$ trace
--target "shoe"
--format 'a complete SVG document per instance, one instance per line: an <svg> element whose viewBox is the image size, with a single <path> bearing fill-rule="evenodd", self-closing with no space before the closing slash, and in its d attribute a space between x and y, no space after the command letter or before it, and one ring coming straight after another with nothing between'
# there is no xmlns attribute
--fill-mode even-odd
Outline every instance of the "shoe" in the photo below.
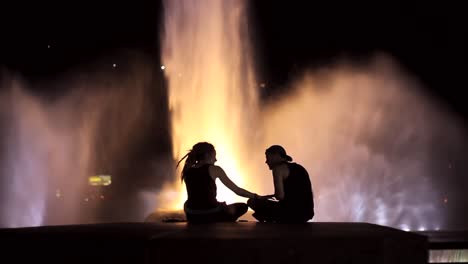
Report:
<svg viewBox="0 0 468 264"><path fill-rule="evenodd" d="M276 222L275 219L272 218L264 215L257 212L258 213L253 213L252 215L255 219L261 223L272 223Z"/></svg>

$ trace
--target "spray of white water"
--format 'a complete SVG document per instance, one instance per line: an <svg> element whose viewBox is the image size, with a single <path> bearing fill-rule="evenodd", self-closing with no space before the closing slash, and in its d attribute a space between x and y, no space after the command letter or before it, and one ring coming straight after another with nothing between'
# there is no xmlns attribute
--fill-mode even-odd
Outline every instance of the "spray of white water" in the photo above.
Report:
<svg viewBox="0 0 468 264"><path fill-rule="evenodd" d="M456 119L452 118L421 92L420 85L402 72L392 60L384 56L377 56L368 65L360 67L345 63L336 66L328 70L305 73L303 78L292 85L292 93L268 105L263 113L266 144L279 143L285 145L295 158L309 169L314 187L317 214L316 221L362 221L394 226L404 229L435 229L444 224L444 215L438 209L444 195L438 192L434 180L441 175L435 175L432 165L438 161L433 150L436 145L456 145L461 143L462 131Z"/></svg>
<svg viewBox="0 0 468 264"><path fill-rule="evenodd" d="M288 95L277 96L260 105L249 55L244 1L182 1L166 0L165 5L165 17L163 59L169 84L175 159L180 159L192 145L200 141L211 141L217 149L219 164L237 184L259 193L273 193L271 174L264 164L264 151L270 144L282 144L295 159L309 170L315 194L317 221L366 221L403 228L435 228L444 221L434 204L441 198L435 189L430 165L432 161L431 148L438 142L457 144L461 131L458 124L422 93L418 84L398 68L397 63L381 54L364 66L356 66L351 63L340 63L323 70L307 72L293 84ZM180 181L176 180L159 197L161 206L179 209L186 196ZM244 200L223 189L218 195L218 199L230 202Z"/></svg>
<svg viewBox="0 0 468 264"><path fill-rule="evenodd" d="M165 11L165 34L163 50L163 61L169 84L169 100L172 117L174 151L175 159L181 158L196 142L209 141L215 145L219 162L234 182L241 186L249 186L245 177L248 173L248 168L242 165L248 163L248 147L253 141L249 134L251 126L256 123L257 92L254 88L252 65L248 55L249 49L243 37L246 33L246 11L243 1L176 1L164 1ZM170 186L160 199L163 207L180 208L185 198L177 195L182 192L180 181ZM219 198L232 203L236 198L232 192L218 184Z"/></svg>
<svg viewBox="0 0 468 264"><path fill-rule="evenodd" d="M87 184L87 177L98 174L109 174L115 176L128 165L128 155L135 143L140 141L148 118L148 104L146 91L150 88L151 70L140 65L133 68L122 77L112 73L87 74L83 73L77 78L55 83L68 91L54 99L37 96L28 92L27 86L17 78L11 77L2 83L3 92L0 96L0 119L2 138L1 145L1 164L2 200L0 226L11 227L32 226L52 224L72 224L96 221L94 208L99 208L101 201L89 200L86 193L90 188Z"/></svg>
<svg viewBox="0 0 468 264"><path fill-rule="evenodd" d="M317 221L365 221L408 229L433 229L445 222L435 203L442 199L433 180L438 177L431 169L432 149L440 145L457 145L463 136L458 122L423 94L418 84L398 68L398 64L386 56L378 56L364 66L357 66L352 63L341 63L323 70L307 72L292 84L288 93L261 102L255 82L248 41L245 1L231 0L222 1L210 0L196 1L166 0L165 5L165 21L163 51L164 70L169 82L169 104L171 112L174 160L180 158L198 141L211 141L217 149L219 163L235 183L252 191L264 194L273 192L271 175L264 163L264 150L271 144L282 144L293 158L309 170L315 195ZM80 74L82 78L58 82L72 91L52 100L30 94L23 83L13 78L2 83L3 91L0 95L1 173L2 182L0 216L0 225L10 227L58 223L63 224L85 222L83 194L88 176L101 173L112 174L130 169L127 159L132 148L142 138L148 122L159 122L148 110L148 89L159 89L151 86L151 67L136 67L123 74ZM168 184L158 197L158 208L180 209L186 195L178 177ZM219 186L218 199L230 202L246 200ZM150 194L142 192L141 199L154 200ZM139 202L135 202L122 211L124 215ZM60 188L60 199L55 192ZM124 177L136 177L127 173Z"/></svg>

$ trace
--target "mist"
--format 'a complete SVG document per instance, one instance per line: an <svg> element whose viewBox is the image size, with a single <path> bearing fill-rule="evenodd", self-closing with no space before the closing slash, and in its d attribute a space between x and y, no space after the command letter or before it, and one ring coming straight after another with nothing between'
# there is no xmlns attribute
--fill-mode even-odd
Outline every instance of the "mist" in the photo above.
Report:
<svg viewBox="0 0 468 264"><path fill-rule="evenodd" d="M29 84L17 75L4 72L0 97L1 113L1 165L2 200L0 225L10 227L85 223L89 222L139 220L154 209L155 203L147 204L146 193L156 191L161 177L172 177L169 171L171 151L166 146L170 144L167 134L168 122L164 87L163 82L157 80L154 67L140 57L127 55L127 65L104 67L103 63L96 63L93 68L84 68L45 84L61 88L59 93L40 94ZM108 187L93 187L88 185L88 177L95 175L112 175L112 184Z"/></svg>

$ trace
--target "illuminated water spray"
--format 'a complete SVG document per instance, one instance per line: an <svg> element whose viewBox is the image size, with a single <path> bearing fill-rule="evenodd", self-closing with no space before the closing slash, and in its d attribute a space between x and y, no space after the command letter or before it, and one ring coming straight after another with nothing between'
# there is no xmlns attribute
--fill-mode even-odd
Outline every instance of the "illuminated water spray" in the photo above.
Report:
<svg viewBox="0 0 468 264"><path fill-rule="evenodd" d="M272 144L282 144L295 159L309 170L315 194L317 221L362 221L388 225L404 229L434 229L445 221L437 205L441 197L434 186L435 172L430 168L434 160L431 149L435 144L457 144L462 134L457 122L421 93L419 84L407 76L392 59L384 55L377 56L364 66L356 66L351 63L340 63L321 71L308 71L291 85L288 94L260 103L250 61L244 1L182 1L166 0L164 5L165 9L163 55L164 70L168 78L173 130L174 158L179 159L198 141L211 141L218 150L219 163L236 183L255 192L267 194L273 192L271 176L264 163L264 149ZM158 197L160 208L181 209L186 194L179 180L174 180ZM243 200L223 188L218 195L218 200Z"/></svg>
<svg viewBox="0 0 468 264"><path fill-rule="evenodd" d="M441 176L435 168L440 166L440 154L433 151L441 146L458 146L462 144L463 131L456 119L450 116L438 105L423 94L420 85L399 69L393 61L385 56L377 56L365 66L357 66L348 63L338 64L330 70L308 72L293 84L288 95L267 105L262 113L264 124L266 142L284 144L296 159L309 169L314 187L317 221L350 221L369 222L412 230L435 229L444 224L446 216L441 209L443 195L437 187L437 181ZM284 133L285 126L288 132Z"/></svg>
<svg viewBox="0 0 468 264"><path fill-rule="evenodd" d="M32 94L26 85L17 77L6 75L0 95L0 176L1 186L0 227L16 227L58 224L75 224L97 221L95 208L99 208L102 200L94 201L89 195L88 176L105 173L118 173L129 164L129 153L137 142L141 140L148 114L146 93L151 74L148 68L135 66L123 76L102 73L94 74L83 74L86 78L73 80L69 79L54 84L63 86L62 94L53 99Z"/></svg>
<svg viewBox="0 0 468 264"><path fill-rule="evenodd" d="M244 1L171 1L164 1L165 17L163 56L164 69L169 83L169 101L172 120L174 159L180 159L196 142L207 141L213 143L217 151L218 164L223 167L234 182L241 186L246 186L248 173L248 146L252 141L250 129L256 122L257 93L255 89L248 43L244 41L247 34L247 19ZM162 206L180 208L185 198L178 195L185 192L178 180L172 188L176 197L165 197ZM218 185L218 199L231 202L237 199L233 193ZM171 193L169 189L166 194Z"/></svg>
<svg viewBox="0 0 468 264"><path fill-rule="evenodd" d="M375 57L365 65L357 66L352 63L338 63L323 70L307 71L289 86L288 93L272 98L259 98L252 64L247 31L246 1L228 0L224 1L210 0L191 1L167 0L164 4L164 40L162 52L163 65L158 66L168 78L174 159L180 159L198 141L209 141L216 146L219 163L236 184L259 194L273 194L272 176L264 162L264 151L270 144L282 144L294 159L304 165L310 173L315 196L316 214L314 221L364 221L413 230L442 228L446 217L439 207L448 201L439 191L436 182L441 176L433 149L461 145L464 133L459 122L421 92L419 84L398 68L398 64L384 55ZM123 192L134 187L141 195L124 206L119 201L113 211L128 215L130 209L142 206L143 200L149 200L151 211L157 199L157 209L181 209L185 199L185 191L178 176L168 183L155 200L153 192L123 184L125 178L135 184L140 174L151 175L151 181L166 182L167 168L171 162L159 162L156 172L142 163L132 166L128 160L138 156L130 154L146 135L149 122L161 127L166 127L167 107L160 113L149 107L151 96L165 98L165 90L153 84L154 65L137 65L129 70L113 73L76 74L80 79L56 81L55 85L64 87L66 92L54 99L33 95L16 79L1 83L0 106L0 165L1 187L0 227L30 226L54 223L63 224L83 222L83 192L89 176L120 173L120 177L112 178L112 185L119 182ZM218 201L246 201L219 185ZM113 71L122 66L110 63L107 70Z"/></svg>

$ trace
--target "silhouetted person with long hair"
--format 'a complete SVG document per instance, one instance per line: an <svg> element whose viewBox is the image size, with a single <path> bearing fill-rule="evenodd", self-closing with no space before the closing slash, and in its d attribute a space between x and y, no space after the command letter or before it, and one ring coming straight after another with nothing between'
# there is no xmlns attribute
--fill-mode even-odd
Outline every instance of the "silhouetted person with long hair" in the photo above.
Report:
<svg viewBox="0 0 468 264"><path fill-rule="evenodd" d="M266 162L273 175L275 194L263 196L258 196L253 199L248 199L248 204L255 212L253 215L259 222L295 223L306 222L314 217L314 209L313 194L309 176L305 168L298 164L292 162L292 158L287 154L284 148L278 145L273 145L267 149L265 153L266 157ZM276 198L276 201L269 199Z"/></svg>
<svg viewBox="0 0 468 264"><path fill-rule="evenodd" d="M190 151L178 162L177 166L186 158L185 164L181 174L182 179L185 183L188 195L188 198L184 205L184 210L188 222L214 222L235 221L241 216L247 212L248 208L247 204L243 203L236 203L227 205L225 202L218 202L216 198L217 194L217 188L215 182L217 178L227 187L235 193L240 196L248 198L255 198L257 195L239 187L231 181L221 167L214 165L216 161L216 151L212 144L205 142L201 142L194 145Z"/></svg>

